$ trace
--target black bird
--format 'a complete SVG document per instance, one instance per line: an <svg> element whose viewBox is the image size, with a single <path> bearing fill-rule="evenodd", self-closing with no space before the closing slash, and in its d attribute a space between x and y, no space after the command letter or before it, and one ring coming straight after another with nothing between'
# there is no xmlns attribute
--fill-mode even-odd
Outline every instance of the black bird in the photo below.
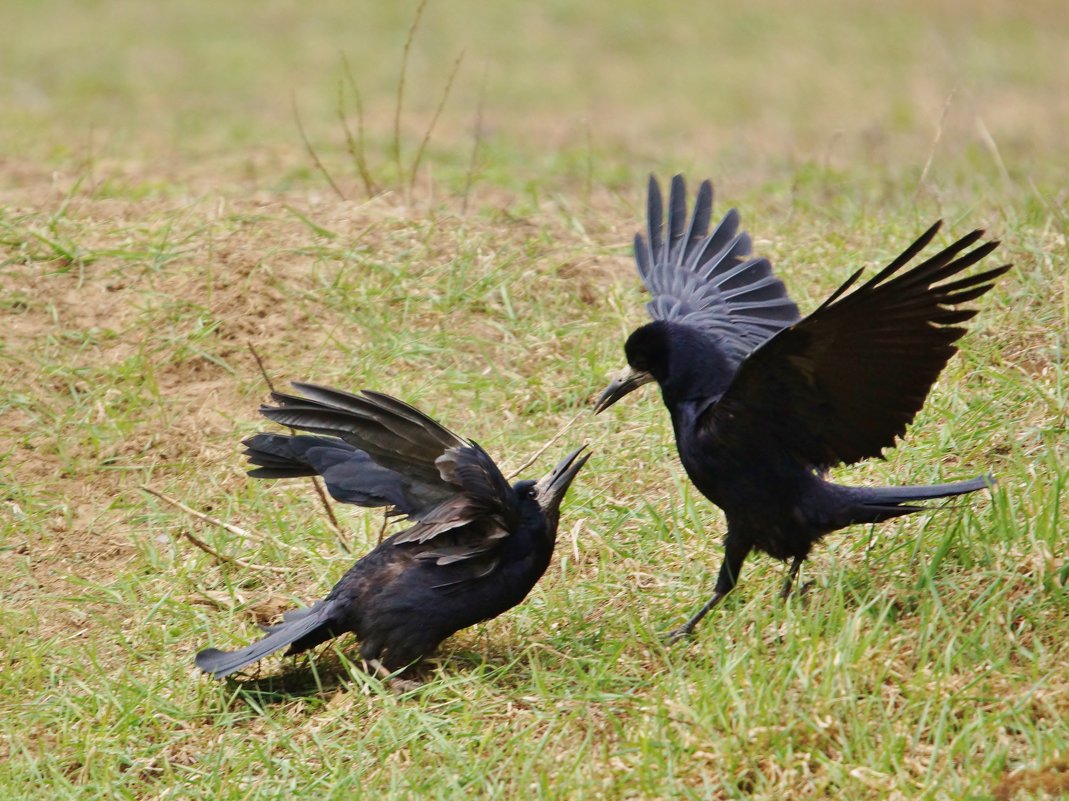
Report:
<svg viewBox="0 0 1069 801"><path fill-rule="evenodd" d="M670 633L671 641L690 634L706 613L736 585L744 559L754 548L791 564L782 594L786 594L813 545L830 532L855 523L875 523L927 508L916 502L973 492L989 485L988 477L931 486L867 488L843 486L824 480L828 468L877 456L904 434L965 330L959 326L977 311L953 307L984 295L1010 264L960 279L957 275L992 252L997 241L971 248L984 234L976 230L917 265L902 271L933 239L941 224L936 223L883 270L848 294L863 270L858 270L815 311L803 319L767 259L752 257L750 236L739 230L739 214L732 208L710 233L713 193L710 181L702 183L689 224L683 177L673 177L665 226L659 185L651 175L648 199L648 239L636 234L635 252L639 274L653 298L646 307L654 321L633 331L624 347L630 369L613 381L596 402L598 413L646 382L657 381L669 411L682 464L696 487L726 514L725 556L712 597L686 624Z"/></svg>
<svg viewBox="0 0 1069 801"><path fill-rule="evenodd" d="M278 406L261 406L261 413L276 423L330 437L260 433L244 441L253 477L274 478L321 475L334 499L367 507L389 507L392 514L404 515L414 525L389 537L350 568L323 601L291 611L260 640L236 652L206 649L196 655L197 667L222 678L288 645L290 654L299 653L348 631L360 638L359 655L383 677L418 661L454 632L497 616L521 602L546 570L554 550L561 501L589 455L579 456L583 447L571 452L541 481L522 480L510 485L488 454L475 442L461 438L411 406L387 395L369 391L356 395L311 384L294 383L304 397L271 393Z"/></svg>

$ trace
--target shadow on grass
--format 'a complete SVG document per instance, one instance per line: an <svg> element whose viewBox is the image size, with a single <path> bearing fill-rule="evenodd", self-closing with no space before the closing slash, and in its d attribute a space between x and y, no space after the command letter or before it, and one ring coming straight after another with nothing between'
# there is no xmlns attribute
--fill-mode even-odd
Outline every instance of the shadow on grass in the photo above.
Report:
<svg viewBox="0 0 1069 801"><path fill-rule="evenodd" d="M250 675L237 674L226 679L226 686L234 692L233 701L243 701L256 709L288 703L301 699L328 702L340 693L356 692L371 696L405 698L476 682L488 682L504 692L530 679L531 670L526 650L518 655L504 651L477 651L466 649L444 652L439 656L426 659L394 675L403 681L398 684L378 677L360 661L353 661L333 648L310 657L303 655L295 658L281 669L264 676L262 670Z"/></svg>
<svg viewBox="0 0 1069 801"><path fill-rule="evenodd" d="M263 671L257 671L252 677L240 674L226 678L226 685L237 692L236 698L248 701L255 706L285 703L299 698L327 700L339 691L352 690L355 680L354 671L360 670L359 665L347 664L330 654L325 654L322 658L316 659L301 658L299 662L292 662L281 670L262 676ZM374 680L367 674L364 681L368 683Z"/></svg>

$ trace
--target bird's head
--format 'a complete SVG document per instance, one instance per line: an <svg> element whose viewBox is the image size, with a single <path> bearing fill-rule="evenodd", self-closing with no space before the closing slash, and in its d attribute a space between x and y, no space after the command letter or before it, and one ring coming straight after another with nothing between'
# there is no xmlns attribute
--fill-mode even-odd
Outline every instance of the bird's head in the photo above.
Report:
<svg viewBox="0 0 1069 801"><path fill-rule="evenodd" d="M551 534L555 532L559 519L560 505L574 479L589 458L590 453L579 455L586 449L585 445L574 450L558 463L552 471L533 484L534 497L546 518Z"/></svg>
<svg viewBox="0 0 1069 801"><path fill-rule="evenodd" d="M654 381L660 385L664 401L670 408L677 403L689 400L705 400L720 396L730 383L736 370L730 359L707 333L693 326L672 321L658 320L636 329L624 345L629 368L614 379L595 403L595 413L599 413L642 385Z"/></svg>
<svg viewBox="0 0 1069 801"><path fill-rule="evenodd" d="M656 380L663 383L668 374L668 333L664 324L660 322L653 322L639 328L631 334L625 344L625 351L628 367L612 379L610 383L596 401L594 411L599 414L639 387Z"/></svg>

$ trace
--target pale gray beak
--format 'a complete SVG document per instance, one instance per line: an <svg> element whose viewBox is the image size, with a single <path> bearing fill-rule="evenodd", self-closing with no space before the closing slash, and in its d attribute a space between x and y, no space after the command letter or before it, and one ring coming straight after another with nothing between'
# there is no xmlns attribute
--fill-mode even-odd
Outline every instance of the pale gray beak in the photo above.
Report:
<svg viewBox="0 0 1069 801"><path fill-rule="evenodd" d="M653 375L645 371L641 371L628 367L612 379L610 383L597 400L594 407L595 414L600 413L634 390L643 385L654 381Z"/></svg>
<svg viewBox="0 0 1069 801"><path fill-rule="evenodd" d="M535 484L535 496L539 505L547 516L554 518L559 514L559 507L574 478L590 457L588 453L579 458L580 453L587 448L585 444L570 453L556 465L554 469Z"/></svg>

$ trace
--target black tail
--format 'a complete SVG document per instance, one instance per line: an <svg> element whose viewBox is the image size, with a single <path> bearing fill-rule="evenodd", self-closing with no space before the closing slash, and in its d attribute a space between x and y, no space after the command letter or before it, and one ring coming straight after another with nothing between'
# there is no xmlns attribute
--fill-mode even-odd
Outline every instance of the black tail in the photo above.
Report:
<svg viewBox="0 0 1069 801"><path fill-rule="evenodd" d="M995 485L994 477L988 476L981 476L970 480L933 485L897 487L855 487L849 488L851 502L848 514L850 518L847 524L862 523L876 523L896 517L930 508L914 502L957 496L977 491Z"/></svg>
<svg viewBox="0 0 1069 801"><path fill-rule="evenodd" d="M321 601L310 607L293 610L285 615L282 623L269 629L266 636L245 648L231 652L211 648L202 650L196 655L195 662L199 668L217 678L222 678L290 644L290 653L299 653L331 638L342 632L332 627L335 605L334 601Z"/></svg>

